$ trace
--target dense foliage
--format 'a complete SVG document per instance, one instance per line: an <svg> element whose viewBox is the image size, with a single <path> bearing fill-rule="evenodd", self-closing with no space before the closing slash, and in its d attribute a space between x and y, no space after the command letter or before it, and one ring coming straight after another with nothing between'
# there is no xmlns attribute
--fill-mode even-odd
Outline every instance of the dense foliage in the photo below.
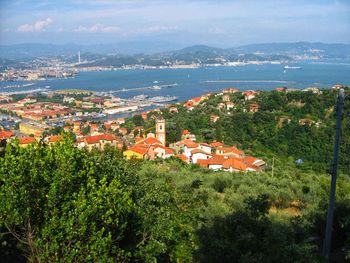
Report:
<svg viewBox="0 0 350 263"><path fill-rule="evenodd" d="M6 261L57 262L128 262L132 261L149 262L227 262L318 262L322 242L328 193L329 177L302 170L291 161L277 167L273 177L270 172L255 174L215 172L185 164L176 159L153 162L124 161L121 157L121 153L113 149L91 153L75 148L68 137L66 142L48 147L39 143L26 148L8 145L6 151L0 159L0 197L2 201L0 206L1 254ZM337 203L334 236L334 255L343 260L350 255L350 181L347 175L341 175L338 182Z"/></svg>

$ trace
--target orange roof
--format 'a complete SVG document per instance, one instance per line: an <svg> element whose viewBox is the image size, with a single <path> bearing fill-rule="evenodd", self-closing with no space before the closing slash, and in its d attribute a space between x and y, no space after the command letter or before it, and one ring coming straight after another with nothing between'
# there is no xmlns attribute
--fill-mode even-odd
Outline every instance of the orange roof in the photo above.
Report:
<svg viewBox="0 0 350 263"><path fill-rule="evenodd" d="M227 160L223 162L223 167L224 169L228 169L232 168L238 170L246 170L247 167L243 160L244 159L238 158L228 158Z"/></svg>
<svg viewBox="0 0 350 263"><path fill-rule="evenodd" d="M30 144L34 142L35 141L37 140L33 137L24 137L19 139L19 144L23 145L24 144Z"/></svg>
<svg viewBox="0 0 350 263"><path fill-rule="evenodd" d="M286 89L282 87L279 87L274 90L279 91L284 91Z"/></svg>
<svg viewBox="0 0 350 263"><path fill-rule="evenodd" d="M9 131L0 131L0 139L8 139L14 136L15 134L13 132Z"/></svg>
<svg viewBox="0 0 350 263"><path fill-rule="evenodd" d="M149 146L145 145L135 145L128 149L129 150L142 155L146 154L148 150Z"/></svg>
<svg viewBox="0 0 350 263"><path fill-rule="evenodd" d="M187 129L185 130L183 130L182 134L184 135L191 134Z"/></svg>
<svg viewBox="0 0 350 263"><path fill-rule="evenodd" d="M188 160L188 158L183 154L177 154L179 155L175 155L183 161L187 162Z"/></svg>
<svg viewBox="0 0 350 263"><path fill-rule="evenodd" d="M174 152L174 150L168 147L162 145L156 144L154 147L154 149L159 148L164 149L166 154L173 154Z"/></svg>
<svg viewBox="0 0 350 263"><path fill-rule="evenodd" d="M192 142L194 141L187 139L189 140L184 140L183 142L186 147L190 148L194 148L198 147L198 143Z"/></svg>
<svg viewBox="0 0 350 263"><path fill-rule="evenodd" d="M209 159L207 159L208 166L210 164L219 164L219 165L221 164L222 165L227 158L223 157L225 156L219 155L213 155L213 157Z"/></svg>
<svg viewBox="0 0 350 263"><path fill-rule="evenodd" d="M117 139L114 135L106 134L102 134L98 135L85 137L87 145L88 144L95 144L100 142L100 140L111 141L117 140Z"/></svg>
<svg viewBox="0 0 350 263"><path fill-rule="evenodd" d="M217 141L213 141L210 145L210 146L215 147L219 147L225 145L222 143Z"/></svg>
<svg viewBox="0 0 350 263"><path fill-rule="evenodd" d="M231 147L219 147L218 150L222 150L225 153L233 153L238 155L242 155L243 153L244 152L240 150L233 146Z"/></svg>
<svg viewBox="0 0 350 263"><path fill-rule="evenodd" d="M63 137L62 139L62 136L58 135L53 135L55 136L51 136L48 138L48 142L53 143L58 141L62 141Z"/></svg>
<svg viewBox="0 0 350 263"><path fill-rule="evenodd" d="M197 162L198 165L202 167L208 167L208 160L210 159L198 159Z"/></svg>
<svg viewBox="0 0 350 263"><path fill-rule="evenodd" d="M202 153L203 154L211 156L212 155L200 149L195 149L190 152L193 154Z"/></svg>
<svg viewBox="0 0 350 263"><path fill-rule="evenodd" d="M196 97L191 99L188 101L196 102L194 103L199 103L200 102L202 98L200 97Z"/></svg>
<svg viewBox="0 0 350 263"><path fill-rule="evenodd" d="M137 142L137 144L151 145L158 144L162 145L162 144L158 139L151 137L149 137L141 141Z"/></svg>

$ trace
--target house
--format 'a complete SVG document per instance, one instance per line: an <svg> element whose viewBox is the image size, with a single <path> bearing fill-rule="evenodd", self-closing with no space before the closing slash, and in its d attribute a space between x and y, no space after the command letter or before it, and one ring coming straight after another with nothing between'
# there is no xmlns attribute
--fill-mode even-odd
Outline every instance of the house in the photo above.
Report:
<svg viewBox="0 0 350 263"><path fill-rule="evenodd" d="M128 132L127 129L122 127L123 128L120 128L118 129L119 133L123 135L127 135Z"/></svg>
<svg viewBox="0 0 350 263"><path fill-rule="evenodd" d="M110 123L110 129L114 131L118 130L120 126L120 125L116 123L112 123L111 125Z"/></svg>
<svg viewBox="0 0 350 263"><path fill-rule="evenodd" d="M252 103L254 104L250 104L249 107L250 112L258 112L259 110L259 105L256 103Z"/></svg>
<svg viewBox="0 0 350 263"><path fill-rule="evenodd" d="M345 88L345 86L340 84L336 84L331 88L334 89L339 90L340 89Z"/></svg>
<svg viewBox="0 0 350 263"><path fill-rule="evenodd" d="M143 138L137 142L137 144L148 145L156 145L154 144L162 145L162 144L157 138L151 137L146 137L148 138Z"/></svg>
<svg viewBox="0 0 350 263"><path fill-rule="evenodd" d="M7 140L15 136L15 133L11 131L0 131L0 141L3 140Z"/></svg>
<svg viewBox="0 0 350 263"><path fill-rule="evenodd" d="M199 143L198 149L202 150L207 153L210 154L212 153L212 146L206 143Z"/></svg>
<svg viewBox="0 0 350 263"><path fill-rule="evenodd" d="M232 102L226 102L226 108L228 111L235 108L235 104Z"/></svg>
<svg viewBox="0 0 350 263"><path fill-rule="evenodd" d="M200 159L208 159L212 157L212 154L210 153L208 153L200 149L194 149L191 151L191 155L190 158L191 162L195 164Z"/></svg>
<svg viewBox="0 0 350 263"><path fill-rule="evenodd" d="M23 148L26 147L31 144L37 141L36 140L34 137L23 137L19 139L19 146Z"/></svg>
<svg viewBox="0 0 350 263"><path fill-rule="evenodd" d="M170 107L169 110L170 113L178 113L178 111L177 107Z"/></svg>
<svg viewBox="0 0 350 263"><path fill-rule="evenodd" d="M149 150L150 146L146 145L135 145L123 152L123 154L124 158L129 159L134 159L132 158L139 159L146 159L145 157Z"/></svg>
<svg viewBox="0 0 350 263"><path fill-rule="evenodd" d="M275 91L281 92L285 91L285 88L283 87L279 87L274 89L277 90Z"/></svg>
<svg viewBox="0 0 350 263"><path fill-rule="evenodd" d="M187 130L183 130L182 132L181 139L184 140L190 140L194 141L196 140L196 136L190 132L186 129Z"/></svg>
<svg viewBox="0 0 350 263"><path fill-rule="evenodd" d="M45 139L45 140L49 145L54 144L54 143L63 141L63 140L62 136L58 135L52 135L54 136L50 136L46 138Z"/></svg>
<svg viewBox="0 0 350 263"><path fill-rule="evenodd" d="M187 109L189 109L193 108L193 107L198 105L199 103L205 99L207 98L205 97L196 97L194 98L193 98L187 101L184 105Z"/></svg>
<svg viewBox="0 0 350 263"><path fill-rule="evenodd" d="M162 145L156 144L157 145L153 145L152 147L155 154L154 157L156 158L160 158L165 159L169 158L174 155L174 150ZM151 157L150 159L152 160Z"/></svg>
<svg viewBox="0 0 350 263"><path fill-rule="evenodd" d="M220 110L223 109L227 108L226 107L226 104L221 102L220 104L219 102L216 108Z"/></svg>
<svg viewBox="0 0 350 263"><path fill-rule="evenodd" d="M312 92L314 94L320 94L322 93L319 88L315 87L309 87L304 89L301 91L308 92Z"/></svg>
<svg viewBox="0 0 350 263"><path fill-rule="evenodd" d="M236 172L243 171L248 172L252 171L255 172L260 171L265 163L261 160L250 156L252 158L240 157L231 157L218 155L214 155L212 158L208 159L198 159L197 162L198 165L214 170L220 170L232 172ZM257 165L254 164L260 164L260 167Z"/></svg>
<svg viewBox="0 0 350 263"><path fill-rule="evenodd" d="M117 121L118 124L124 124L125 122L125 118L118 118Z"/></svg>
<svg viewBox="0 0 350 263"><path fill-rule="evenodd" d="M197 164L203 167L205 167L214 170L221 170L223 165L223 162L228 158L226 158L223 156L217 155L213 155L213 157L209 159L201 159L197 160Z"/></svg>
<svg viewBox="0 0 350 263"><path fill-rule="evenodd" d="M227 88L223 90L224 95L225 93L229 93L233 94L234 93L239 92L239 89L233 88Z"/></svg>
<svg viewBox="0 0 350 263"><path fill-rule="evenodd" d="M225 102L229 102L230 100L230 96L228 94L224 94L222 98L222 101Z"/></svg>
<svg viewBox="0 0 350 263"><path fill-rule="evenodd" d="M224 145L224 144L215 140L213 142L209 144L212 148L214 148L223 147Z"/></svg>
<svg viewBox="0 0 350 263"><path fill-rule="evenodd" d="M110 146L119 148L121 149L123 145L121 141L114 135L106 134L102 134L98 135L90 136L79 138L77 142L78 146L78 148L82 148L86 147L89 151L95 148L103 150L106 146L106 145L110 145Z"/></svg>
<svg viewBox="0 0 350 263"><path fill-rule="evenodd" d="M245 155L245 160L248 164L254 166L259 168L257 169L262 169L264 168L266 164L262 159L256 158L252 156L247 155L246 157Z"/></svg>
<svg viewBox="0 0 350 263"><path fill-rule="evenodd" d="M244 92L243 93L243 94L245 98L245 100L249 100L254 99L257 93L257 92L252 90L248 90Z"/></svg>
<svg viewBox="0 0 350 263"><path fill-rule="evenodd" d="M198 144L190 140L184 140L183 143L183 154L188 158L190 158L192 154L191 151L195 149L199 146Z"/></svg>
<svg viewBox="0 0 350 263"><path fill-rule="evenodd" d="M227 147L221 146L216 148L216 154L219 155L227 156L242 157L244 154L244 152L240 150L233 146L231 147Z"/></svg>
<svg viewBox="0 0 350 263"><path fill-rule="evenodd" d="M188 163L189 163L189 159L183 154L177 154L176 157L180 158L183 162Z"/></svg>
<svg viewBox="0 0 350 263"><path fill-rule="evenodd" d="M215 122L219 120L221 118L217 115L213 114L211 114L210 119L212 122Z"/></svg>
<svg viewBox="0 0 350 263"><path fill-rule="evenodd" d="M142 111L141 116L143 120L147 120L147 112L143 112Z"/></svg>

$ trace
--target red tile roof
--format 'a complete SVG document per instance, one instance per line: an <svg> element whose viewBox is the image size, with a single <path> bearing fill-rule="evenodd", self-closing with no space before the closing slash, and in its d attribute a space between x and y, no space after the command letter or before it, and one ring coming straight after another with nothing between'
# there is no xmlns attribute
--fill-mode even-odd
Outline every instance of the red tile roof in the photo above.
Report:
<svg viewBox="0 0 350 263"><path fill-rule="evenodd" d="M107 134L102 134L98 135L85 137L86 143L89 144L96 144L100 142L101 140L110 141L114 141L118 139L113 135Z"/></svg>
<svg viewBox="0 0 350 263"><path fill-rule="evenodd" d="M162 143L157 139L153 137L149 137L141 141L137 142L137 144L151 145L158 144L162 145Z"/></svg>
<svg viewBox="0 0 350 263"><path fill-rule="evenodd" d="M222 151L226 154L233 153L238 155L242 155L243 153L244 152L240 150L233 146L231 147L221 147L217 148L217 150L221 150Z"/></svg>
<svg viewBox="0 0 350 263"><path fill-rule="evenodd" d="M188 129L182 131L183 136L184 135L192 134L187 130Z"/></svg>
<svg viewBox="0 0 350 263"><path fill-rule="evenodd" d="M0 139L9 139L15 135L13 132L9 131L0 131Z"/></svg>
<svg viewBox="0 0 350 263"><path fill-rule="evenodd" d="M233 157L229 158L225 161L223 163L223 167L224 169L228 169L232 168L236 170L240 170L245 171L247 168L246 164L244 163L243 159L239 158L231 158Z"/></svg>
<svg viewBox="0 0 350 263"><path fill-rule="evenodd" d="M188 158L183 154L182 154L175 155L178 157L183 161L187 162L188 160Z"/></svg>
<svg viewBox="0 0 350 263"><path fill-rule="evenodd" d="M224 146L224 144L220 142L216 141L214 141L209 145L215 148L216 147Z"/></svg>
<svg viewBox="0 0 350 263"><path fill-rule="evenodd" d="M209 154L206 152L200 149L195 149L191 151L192 155L195 154L200 153L211 156L211 154Z"/></svg>
<svg viewBox="0 0 350 263"><path fill-rule="evenodd" d="M157 144L154 146L154 150L155 149L159 148L164 149L166 154L173 154L174 152L174 150L168 147L161 145Z"/></svg>
<svg viewBox="0 0 350 263"><path fill-rule="evenodd" d="M142 155L146 154L149 148L149 146L145 145L135 145L128 149L129 150Z"/></svg>
<svg viewBox="0 0 350 263"><path fill-rule="evenodd" d="M51 136L48 138L48 142L52 143L56 142L61 141L63 140L62 136L58 135L53 135L55 136Z"/></svg>
<svg viewBox="0 0 350 263"><path fill-rule="evenodd" d="M37 140L33 137L23 137L19 139L19 144L23 145L26 144L30 144L36 141Z"/></svg>

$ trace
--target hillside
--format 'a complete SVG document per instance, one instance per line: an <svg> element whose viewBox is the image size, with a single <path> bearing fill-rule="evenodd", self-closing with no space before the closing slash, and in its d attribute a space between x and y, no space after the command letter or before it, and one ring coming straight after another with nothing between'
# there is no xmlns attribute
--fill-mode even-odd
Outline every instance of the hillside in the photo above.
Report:
<svg viewBox="0 0 350 263"><path fill-rule="evenodd" d="M124 159L122 151L112 147L92 151L77 148L71 133L62 133L64 140L48 145L41 141L24 147L20 146L18 140L7 144L5 151L0 153L0 254L5 262L63 262L137 262L322 262L321 253L327 209L330 180L328 173L334 138L334 106L337 90L331 89L306 91L282 89L278 91L242 93L234 89L226 89L224 94L211 94L205 99L171 105L178 111L160 110L166 122L166 135L168 144L179 140L183 130L187 129L196 135L198 141L211 142L218 140L230 145L234 145L265 160L267 164L264 170L257 172L229 172L215 171L192 164L188 164L175 157L153 160ZM346 133L350 126L349 101L344 106L343 131L334 221L332 260L345 263L350 257L350 185L349 138ZM135 126L154 127L153 115L159 112L150 112L145 120L138 114L126 120L124 127L131 131ZM214 114L220 118L215 121L210 117ZM304 162L294 162L300 158Z"/></svg>
<svg viewBox="0 0 350 263"><path fill-rule="evenodd" d="M268 60L272 55L295 59L305 59L309 58L318 59L348 59L350 56L350 44L335 44L302 42L295 42L293 43L275 43L255 44L229 48L225 49L200 45L196 45L179 49L175 44L169 43L119 43L111 44L89 45L65 44L66 45L46 44L38 44L34 43L11 45L0 45L0 57L11 59L18 59L42 57L63 56L76 56L77 52L92 54L103 56L109 55L114 56L131 56L135 57L140 56L155 58L187 59L192 58L192 60L207 60L215 58L224 58L233 61L237 60L237 56L252 55L261 56Z"/></svg>

